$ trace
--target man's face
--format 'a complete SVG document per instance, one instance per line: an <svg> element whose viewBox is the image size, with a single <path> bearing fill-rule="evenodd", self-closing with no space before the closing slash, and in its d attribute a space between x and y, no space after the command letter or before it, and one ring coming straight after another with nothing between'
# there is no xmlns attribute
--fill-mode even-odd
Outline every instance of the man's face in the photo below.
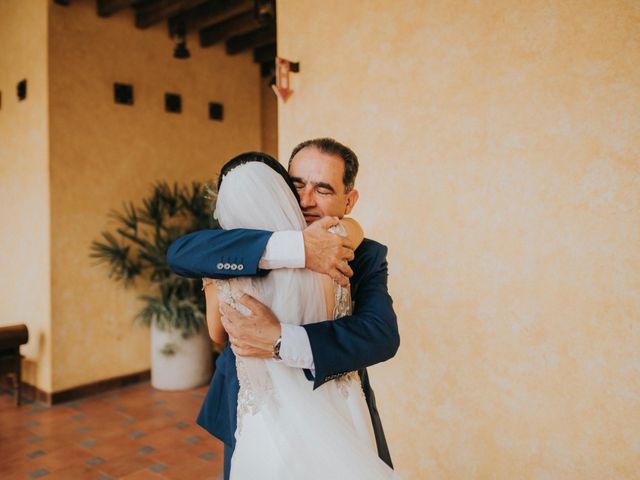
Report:
<svg viewBox="0 0 640 480"><path fill-rule="evenodd" d="M358 192L354 189L349 192L345 192L345 187L343 183L344 162L339 156L324 153L313 147L308 147L299 151L292 160L289 170L290 175L300 197L300 205L307 224L310 224L324 216L333 216L341 218L346 214L350 213L358 198Z"/></svg>

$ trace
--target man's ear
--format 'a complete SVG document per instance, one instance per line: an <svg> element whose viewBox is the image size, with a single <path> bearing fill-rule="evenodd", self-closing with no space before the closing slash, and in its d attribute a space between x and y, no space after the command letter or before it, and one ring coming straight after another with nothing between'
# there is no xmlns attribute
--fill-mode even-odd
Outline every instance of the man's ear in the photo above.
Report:
<svg viewBox="0 0 640 480"><path fill-rule="evenodd" d="M357 190L353 189L346 196L346 205L345 214L349 214L352 210L357 202L358 198L359 198L359 194Z"/></svg>

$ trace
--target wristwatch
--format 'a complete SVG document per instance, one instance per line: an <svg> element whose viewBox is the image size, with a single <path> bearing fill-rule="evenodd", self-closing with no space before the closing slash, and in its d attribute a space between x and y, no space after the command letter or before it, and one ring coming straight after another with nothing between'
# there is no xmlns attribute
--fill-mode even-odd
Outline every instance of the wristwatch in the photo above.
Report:
<svg viewBox="0 0 640 480"><path fill-rule="evenodd" d="M281 343L282 337L280 336L275 342L273 348L272 355L273 359L278 360L282 360L280 353Z"/></svg>

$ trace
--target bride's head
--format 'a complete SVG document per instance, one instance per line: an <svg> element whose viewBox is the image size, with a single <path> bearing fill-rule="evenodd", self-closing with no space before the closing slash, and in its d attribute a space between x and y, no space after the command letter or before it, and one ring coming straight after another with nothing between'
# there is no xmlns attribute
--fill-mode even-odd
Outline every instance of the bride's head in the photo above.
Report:
<svg viewBox="0 0 640 480"><path fill-rule="evenodd" d="M258 162L263 163L271 168L280 175L281 175L294 194L297 200L299 197L297 191L285 167L273 157L265 153L252 151L240 154L227 161L221 168L217 181L217 189L219 190L222 181L227 174L235 168L241 165L251 162Z"/></svg>
<svg viewBox="0 0 640 480"><path fill-rule="evenodd" d="M302 230L306 225L298 204L298 199L295 188L283 166L267 154L256 152L248 152L233 158L222 167L218 182L218 194L216 202L216 216L223 229L244 228L274 231L295 229Z"/></svg>

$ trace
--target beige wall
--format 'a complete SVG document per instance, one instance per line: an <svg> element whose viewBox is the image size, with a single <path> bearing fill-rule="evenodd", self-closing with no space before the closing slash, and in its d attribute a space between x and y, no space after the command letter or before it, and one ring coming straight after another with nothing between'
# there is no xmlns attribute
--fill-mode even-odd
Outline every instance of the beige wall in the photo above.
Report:
<svg viewBox="0 0 640 480"><path fill-rule="evenodd" d="M47 62L47 9L45 0L1 0L0 5L0 90L1 94L0 125L0 326L23 323L29 327L30 341L21 349L25 359L23 363L23 379L46 390L51 390L51 363L50 324L51 297L50 270L50 224L48 115ZM27 79L27 98L19 103L16 93L17 82Z"/></svg>
<svg viewBox="0 0 640 480"><path fill-rule="evenodd" d="M278 105L275 93L270 84L271 75L261 79L260 87L261 97L261 137L262 151L269 154L275 158L278 158L278 126L277 111ZM287 159L281 159L285 164Z"/></svg>
<svg viewBox="0 0 640 480"><path fill-rule="evenodd" d="M637 478L640 462L640 178L640 11L637 2L449 1L282 1L278 2L279 55L300 63L301 72L293 76L294 95L287 104L279 104L279 148L284 154L303 138L329 134L352 146L361 157L360 202L354 212L369 236L389 245L390 285L399 317L402 345L396 358L371 370L394 461L405 478L568 479Z"/></svg>
<svg viewBox="0 0 640 480"><path fill-rule="evenodd" d="M0 300L3 307L0 324L26 323L30 328L31 342L23 348L25 380L44 391L53 392L149 368L149 330L131 324L138 307L136 290L125 291L107 279L105 266L95 267L89 257L89 245L108 225L107 212L128 200L139 201L154 180L189 182L213 179L222 163L240 151L262 149L262 119L273 117L275 110L263 112L259 70L250 53L232 57L226 55L222 47L199 49L196 36L188 37L192 58L185 61L174 59L165 24L143 31L135 29L130 9L107 19L96 17L94 0L74 1L67 8L40 0L28 1L7 0L0 2L0 88L3 102L0 110L1 252ZM135 92L134 107L113 104L113 82L133 83ZM164 92L182 93L183 113L178 115L164 113ZM224 122L208 120L209 101L224 103ZM27 101L18 103L15 94L16 83L24 77L29 81Z"/></svg>
<svg viewBox="0 0 640 480"><path fill-rule="evenodd" d="M241 151L261 148L259 66L253 63L251 53L233 57L226 55L222 47L200 49L195 35L189 36L188 43L192 56L187 61L172 58L173 47L165 22L144 31L133 28L133 12L129 9L107 19L97 17L94 1L72 2L69 7L50 6L50 70L52 238L53 358L53 390L57 391L93 381L139 371L149 367L149 330L132 324L132 318L139 307L134 290L125 291L107 278L107 267L94 267L89 257L89 245L108 224L106 213L128 200L136 201L148 193L149 184L158 179L185 182L213 179L222 163ZM134 106L116 105L113 100L113 82L134 84ZM182 93L183 113L179 115L164 113L164 92ZM225 121L218 122L207 119L209 101L223 102Z"/></svg>

